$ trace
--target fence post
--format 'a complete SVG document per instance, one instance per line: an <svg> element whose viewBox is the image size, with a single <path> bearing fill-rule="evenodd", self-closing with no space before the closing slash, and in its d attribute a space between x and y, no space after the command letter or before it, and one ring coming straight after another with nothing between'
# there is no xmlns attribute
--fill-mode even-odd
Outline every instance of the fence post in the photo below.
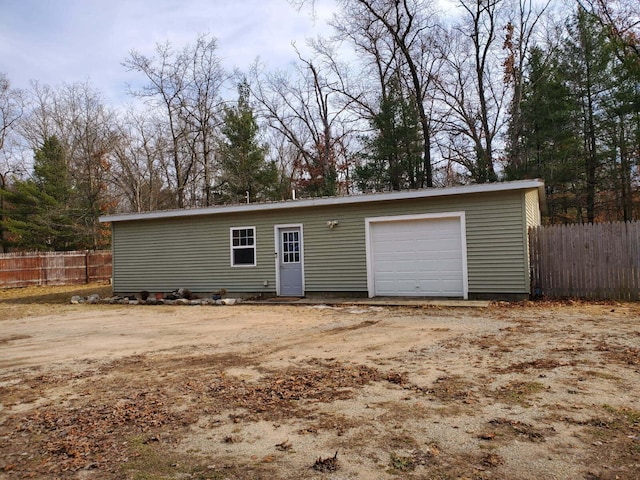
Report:
<svg viewBox="0 0 640 480"><path fill-rule="evenodd" d="M89 282L89 263L90 259L89 254L90 256L89 250L85 250L85 282L83 283L88 284Z"/></svg>

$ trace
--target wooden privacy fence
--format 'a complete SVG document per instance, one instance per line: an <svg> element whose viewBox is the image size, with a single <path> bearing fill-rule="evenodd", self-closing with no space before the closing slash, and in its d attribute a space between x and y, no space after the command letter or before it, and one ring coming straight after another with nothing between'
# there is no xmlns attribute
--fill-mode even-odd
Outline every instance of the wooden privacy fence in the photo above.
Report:
<svg viewBox="0 0 640 480"><path fill-rule="evenodd" d="M7 288L32 286L79 284L110 280L112 275L112 251L70 251L68 252L24 252L0 254L0 288Z"/></svg>
<svg viewBox="0 0 640 480"><path fill-rule="evenodd" d="M532 293L549 297L568 297L597 299L640 300L640 222L612 223L573 225L558 225L535 227L529 229Z"/></svg>

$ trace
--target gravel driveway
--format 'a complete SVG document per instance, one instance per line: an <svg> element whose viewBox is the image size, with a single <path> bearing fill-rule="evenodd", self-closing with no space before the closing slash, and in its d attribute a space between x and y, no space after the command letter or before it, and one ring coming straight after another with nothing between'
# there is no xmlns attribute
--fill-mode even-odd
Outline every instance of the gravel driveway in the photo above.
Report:
<svg viewBox="0 0 640 480"><path fill-rule="evenodd" d="M29 304L3 299L0 306L0 478L54 478L337 479L638 479L640 473L640 306L636 304L494 304L487 308L393 307L358 305L239 305L228 307L196 307L53 305L48 313Z"/></svg>

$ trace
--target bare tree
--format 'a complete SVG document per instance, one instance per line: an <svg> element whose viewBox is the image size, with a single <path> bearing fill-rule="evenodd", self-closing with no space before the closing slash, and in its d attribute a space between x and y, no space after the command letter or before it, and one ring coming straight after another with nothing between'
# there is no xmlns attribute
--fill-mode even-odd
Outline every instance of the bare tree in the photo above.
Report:
<svg viewBox="0 0 640 480"><path fill-rule="evenodd" d="M152 112L146 111L136 112L130 109L118 122L118 142L113 154L112 166L110 172L113 197L118 200L118 209L124 211L134 211L138 212L169 208L174 205L174 200L169 192L166 165L171 160L166 157L167 150L166 145L168 139L162 130L162 122L155 118Z"/></svg>
<svg viewBox="0 0 640 480"><path fill-rule="evenodd" d="M134 50L130 52L130 57L124 62L124 66L129 70L141 73L147 78L148 84L140 89L130 92L133 96L147 100L150 105L163 111L167 129L171 139L170 153L172 157L176 186L176 205L179 209L185 206L185 190L195 164L195 158L183 154L185 142L188 133L182 101L186 87L188 63L184 56L174 52L172 46L168 43L156 45L156 57L148 57Z"/></svg>
<svg viewBox="0 0 640 480"><path fill-rule="evenodd" d="M400 75L412 97L418 113L422 132L423 148L422 157L423 165L419 172L418 187L433 187L433 170L431 152L434 125L432 117L432 91L439 66L439 61L432 46L435 39L431 32L437 29L437 21L434 8L429 3L415 0L342 0L339 3L344 11L333 23L334 27L353 41L359 51L364 52L369 58L369 66L376 74L379 84L380 98L386 98L386 90L392 77Z"/></svg>
<svg viewBox="0 0 640 480"><path fill-rule="evenodd" d="M23 115L24 105L23 95L22 91L11 88L10 83L7 77L4 73L0 72L0 151L3 151L5 144L6 137L16 128L18 122Z"/></svg>
<svg viewBox="0 0 640 480"><path fill-rule="evenodd" d="M447 140L451 148L452 159L468 170L472 179L478 183L488 182L498 180L494 165L496 159L495 142L504 123L503 112L506 100L506 87L502 77L502 66L498 60L501 56L498 50L499 15L503 0L460 0L463 16L462 20L451 29L441 46L445 65L443 73L440 77L439 87L443 101L448 108L448 118L446 122Z"/></svg>
<svg viewBox="0 0 640 480"><path fill-rule="evenodd" d="M283 72L270 73L259 71L257 64L253 69L249 86L252 94L258 103L258 112L266 121L268 126L288 140L295 147L297 154L292 158L295 163L289 170L298 174L297 185L310 195L314 196L335 195L339 188L339 174L348 160L345 145L350 132L348 124L345 120L347 107L338 101L334 81L330 80L314 61L303 57L299 53L299 61L296 66L297 80L292 80L289 75Z"/></svg>
<svg viewBox="0 0 640 480"><path fill-rule="evenodd" d="M45 138L49 138L56 134L56 128L51 112L57 102L55 98L56 94L55 90L48 85L39 83L33 80L27 93L30 103L30 108L19 125L20 134L32 152L39 148Z"/></svg>
<svg viewBox="0 0 640 480"><path fill-rule="evenodd" d="M220 92L226 82L230 79L230 75L223 69L216 55L217 44L215 39L211 39L204 35L200 35L192 48L188 47L184 53L190 59L190 64L187 74L187 87L178 96L183 107L190 133L189 143L192 154L199 164L202 177L201 181L204 198L203 203L208 206L214 203L212 191L217 166L214 158L216 141L218 134L217 129L220 124L221 107L223 102L220 96Z"/></svg>
<svg viewBox="0 0 640 480"><path fill-rule="evenodd" d="M58 112L59 128L61 132L67 131L67 145L70 164L70 170L78 200L79 213L77 221L83 223L93 239L93 249L102 243L102 227L97 220L104 210L109 208L111 200L107 194L108 174L111 167L110 158L116 144L115 117L112 111L104 105L101 95L94 90L87 84L76 84L63 87L60 97L66 106Z"/></svg>
<svg viewBox="0 0 640 480"><path fill-rule="evenodd" d="M213 204L211 189L213 182L215 133L220 104L219 91L228 77L221 66L216 54L217 47L216 40L201 34L194 45L187 45L182 51L176 52L169 43L156 45L156 57L148 57L133 50L123 65L130 70L143 74L148 82L146 86L130 92L136 97L144 99L152 106L162 111L171 140L170 152L173 162L177 208L185 207L190 192L190 205L200 203L199 196L203 196L205 205ZM200 172L202 176L198 185Z"/></svg>
<svg viewBox="0 0 640 480"><path fill-rule="evenodd" d="M29 92L31 108L21 121L21 133L33 151L38 150L50 138L55 137L61 144L65 163L68 171L73 193L68 206L74 218L74 224L79 234L86 238L85 243L89 248L97 248L105 243L103 226L98 222L98 218L103 211L109 208L110 203L107 188L111 154L115 145L116 137L114 125L114 116L111 110L105 106L100 94L87 83L77 83L53 88L33 81Z"/></svg>

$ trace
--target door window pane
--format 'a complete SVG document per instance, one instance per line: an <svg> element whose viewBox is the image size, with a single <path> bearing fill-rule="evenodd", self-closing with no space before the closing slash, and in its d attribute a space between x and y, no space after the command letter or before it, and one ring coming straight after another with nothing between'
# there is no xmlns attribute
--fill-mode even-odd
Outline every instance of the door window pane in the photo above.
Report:
<svg viewBox="0 0 640 480"><path fill-rule="evenodd" d="M292 232L282 232L282 260L283 264L292 263L300 263L300 250L299 231L294 231Z"/></svg>

